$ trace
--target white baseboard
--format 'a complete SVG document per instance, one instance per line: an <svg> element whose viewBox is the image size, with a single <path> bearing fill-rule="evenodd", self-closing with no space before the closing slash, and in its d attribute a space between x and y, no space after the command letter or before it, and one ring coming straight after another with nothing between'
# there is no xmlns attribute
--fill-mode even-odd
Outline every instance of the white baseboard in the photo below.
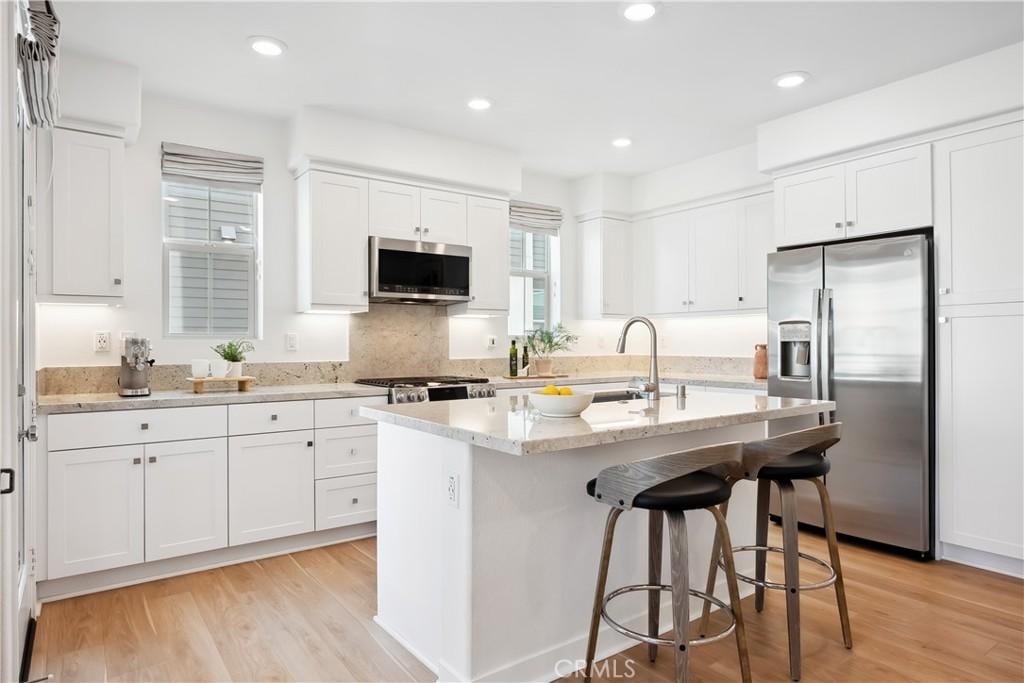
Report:
<svg viewBox="0 0 1024 683"><path fill-rule="evenodd" d="M367 522L333 529L303 534L243 545L85 574L38 582L37 587L38 601L42 603L220 567L375 536L376 522Z"/></svg>
<svg viewBox="0 0 1024 683"><path fill-rule="evenodd" d="M940 543L940 559L1002 574L1018 578L1024 578L1024 560L996 554L948 543Z"/></svg>

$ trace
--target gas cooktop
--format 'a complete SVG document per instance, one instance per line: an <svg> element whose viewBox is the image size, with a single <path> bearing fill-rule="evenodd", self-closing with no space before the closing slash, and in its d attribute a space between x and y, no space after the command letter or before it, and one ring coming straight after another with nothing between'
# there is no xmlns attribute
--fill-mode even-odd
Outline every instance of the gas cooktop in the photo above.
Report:
<svg viewBox="0 0 1024 683"><path fill-rule="evenodd" d="M423 387L453 385L487 383L488 378L452 376L443 375L439 376L411 377L372 378L358 379L354 383L387 388L406 387Z"/></svg>
<svg viewBox="0 0 1024 683"><path fill-rule="evenodd" d="M358 379L355 383L387 388L389 403L416 403L430 401L436 401L494 397L495 389L486 378L441 375L424 377L399 377Z"/></svg>

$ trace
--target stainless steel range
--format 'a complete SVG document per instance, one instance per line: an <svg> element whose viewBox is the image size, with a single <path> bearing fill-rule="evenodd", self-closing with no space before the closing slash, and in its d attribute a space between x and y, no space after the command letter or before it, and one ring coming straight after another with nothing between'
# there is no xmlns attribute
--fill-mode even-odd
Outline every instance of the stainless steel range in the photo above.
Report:
<svg viewBox="0 0 1024 683"><path fill-rule="evenodd" d="M491 397L495 396L495 389L486 378L450 376L435 376L433 377L402 377L358 379L355 383L360 384L388 388L389 404L410 403Z"/></svg>

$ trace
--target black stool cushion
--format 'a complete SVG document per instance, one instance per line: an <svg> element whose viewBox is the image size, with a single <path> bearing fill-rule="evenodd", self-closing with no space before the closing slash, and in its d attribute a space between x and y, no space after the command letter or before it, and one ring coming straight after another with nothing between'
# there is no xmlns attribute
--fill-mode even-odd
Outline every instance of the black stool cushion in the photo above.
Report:
<svg viewBox="0 0 1024 683"><path fill-rule="evenodd" d="M667 511L677 511L701 509L720 504L730 498L731 488L725 481L713 475L702 472L695 472L663 483L646 490L637 495L632 506L636 508ZM597 479L591 479L586 486L587 494L594 497Z"/></svg>
<svg viewBox="0 0 1024 683"><path fill-rule="evenodd" d="M830 463L827 457L822 453L806 451L802 451L772 462L772 463L761 468L758 473L758 479L777 480L793 480L817 478L826 474L830 471Z"/></svg>

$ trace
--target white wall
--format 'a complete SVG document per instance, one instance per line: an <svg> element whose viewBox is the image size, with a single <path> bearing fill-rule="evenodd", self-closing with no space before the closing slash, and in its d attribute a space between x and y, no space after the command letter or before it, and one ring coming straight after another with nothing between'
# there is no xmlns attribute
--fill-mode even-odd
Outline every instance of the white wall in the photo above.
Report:
<svg viewBox="0 0 1024 683"><path fill-rule="evenodd" d="M38 306L38 366L112 365L120 361L117 352L95 353L92 349L93 331L108 330L116 340L121 331L130 331L152 338L155 356L160 363L186 363L196 357L210 357L211 339L163 339L162 304L162 208L160 185L160 143L169 141L262 156L265 162L264 203L264 333L250 359L258 361L348 360L348 319L343 316L296 314L296 253L294 185L287 168L287 131L285 122L196 105L146 93L143 97L143 123L137 143L127 148L125 161L126 295L121 307L50 304ZM285 350L285 332L299 334L299 350L291 353Z"/></svg>

